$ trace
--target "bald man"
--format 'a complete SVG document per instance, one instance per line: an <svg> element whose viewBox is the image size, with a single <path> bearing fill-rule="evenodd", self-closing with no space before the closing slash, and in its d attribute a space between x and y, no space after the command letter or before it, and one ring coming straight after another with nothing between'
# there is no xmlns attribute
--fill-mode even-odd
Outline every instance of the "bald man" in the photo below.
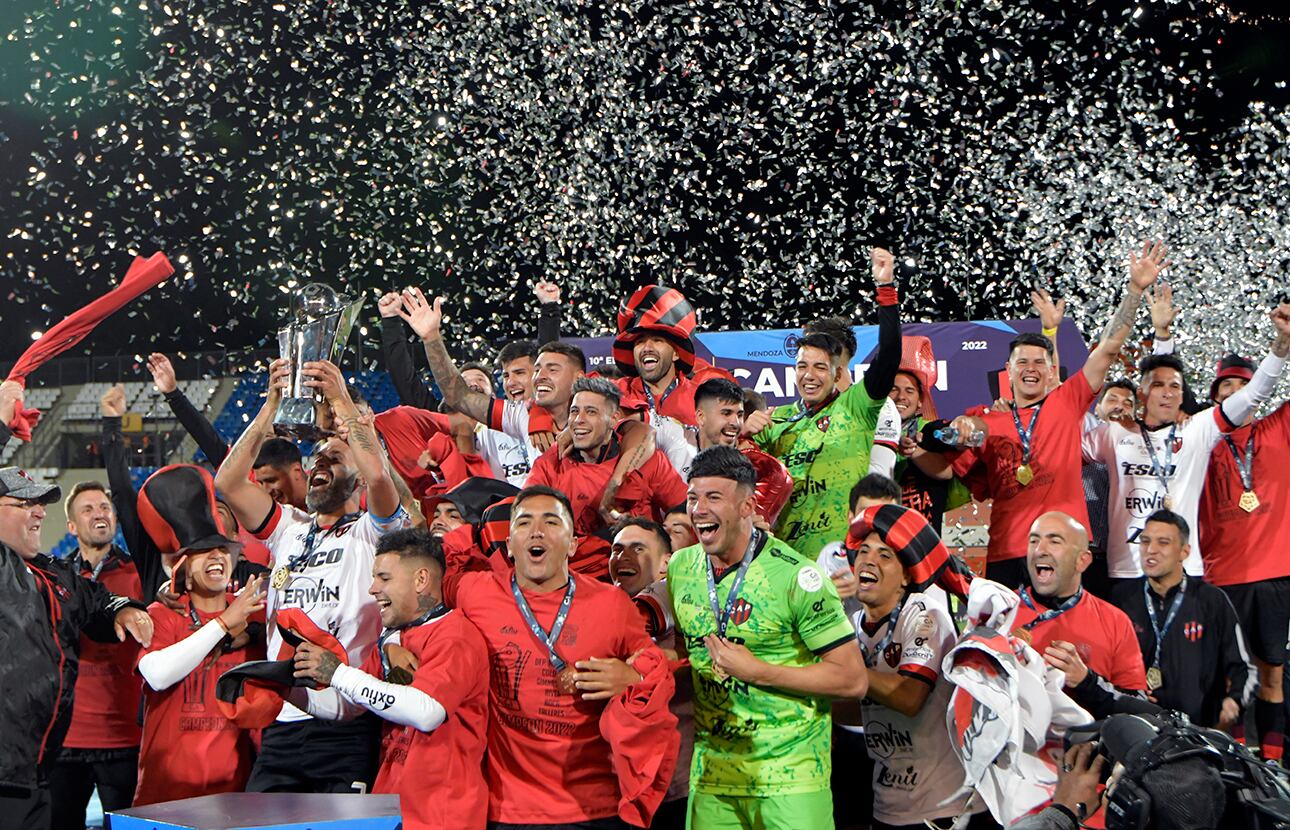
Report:
<svg viewBox="0 0 1290 830"><path fill-rule="evenodd" d="M1092 562L1088 535L1082 523L1064 512L1044 512L1030 526L1026 563L1032 585L1020 591L1021 601L1014 629L1028 632L1033 647L1051 665L1066 674L1066 693L1095 717L1101 718L1116 712L1123 697L1144 697L1146 686L1144 665L1134 627L1124 612L1082 589L1082 575Z"/></svg>

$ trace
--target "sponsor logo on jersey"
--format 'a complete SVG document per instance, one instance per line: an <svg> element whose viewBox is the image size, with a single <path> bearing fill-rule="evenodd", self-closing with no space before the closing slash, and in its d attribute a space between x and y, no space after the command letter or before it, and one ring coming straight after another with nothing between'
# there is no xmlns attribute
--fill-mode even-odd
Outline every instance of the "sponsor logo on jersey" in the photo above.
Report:
<svg viewBox="0 0 1290 830"><path fill-rule="evenodd" d="M916 788L918 779L918 773L912 765L900 770L893 770L884 766L877 779L877 785L885 788L909 792Z"/></svg>
<svg viewBox="0 0 1290 830"><path fill-rule="evenodd" d="M884 759L890 758L898 749L909 749L913 747L912 735L909 731L894 729L890 724L876 720L870 720L865 725L864 737L867 747L876 757Z"/></svg>
<svg viewBox="0 0 1290 830"><path fill-rule="evenodd" d="M359 691L359 695L370 703L373 708L384 710L388 709L394 704L394 695L389 693L382 692L367 686L363 686Z"/></svg>
<svg viewBox="0 0 1290 830"><path fill-rule="evenodd" d="M1146 516L1164 507L1164 494L1159 492L1142 488L1135 488L1126 495L1124 501L1126 510L1132 515L1142 517Z"/></svg>
<svg viewBox="0 0 1290 830"><path fill-rule="evenodd" d="M1123 476L1156 476L1158 466L1150 463L1137 463L1122 461L1120 464ZM1171 478L1177 473L1177 465L1171 464L1165 468L1165 476Z"/></svg>
<svg viewBox="0 0 1290 830"><path fill-rule="evenodd" d="M740 597L736 601L732 607L730 619L735 625L741 625L747 622L751 616L754 606L747 599Z"/></svg>
<svg viewBox="0 0 1290 830"><path fill-rule="evenodd" d="M1204 628L1203 623L1193 621L1185 624L1183 628L1184 635L1189 641L1196 642L1200 640L1203 636Z"/></svg>
<svg viewBox="0 0 1290 830"><path fill-rule="evenodd" d="M296 562L292 562L291 572L299 573L311 568L320 567L334 564L340 561L344 553L344 548L338 547L327 550L316 551L309 558Z"/></svg>
<svg viewBox="0 0 1290 830"><path fill-rule="evenodd" d="M823 586L823 577L818 569L813 566L808 565L801 568L797 575L797 581L800 588L804 591L811 593L819 591Z"/></svg>
<svg viewBox="0 0 1290 830"><path fill-rule="evenodd" d="M331 586L306 578L299 578L294 580L281 592L283 605L299 608L307 612L320 605L337 605L340 601L340 590L338 586Z"/></svg>
<svg viewBox="0 0 1290 830"><path fill-rule="evenodd" d="M808 466L813 462L822 449L817 447L813 449L789 453L784 456L782 460L786 467L792 468Z"/></svg>
<svg viewBox="0 0 1290 830"><path fill-rule="evenodd" d="M802 520L796 520L790 523L784 539L791 541L805 534L828 530L831 525L831 519L828 513L822 511L814 521Z"/></svg>

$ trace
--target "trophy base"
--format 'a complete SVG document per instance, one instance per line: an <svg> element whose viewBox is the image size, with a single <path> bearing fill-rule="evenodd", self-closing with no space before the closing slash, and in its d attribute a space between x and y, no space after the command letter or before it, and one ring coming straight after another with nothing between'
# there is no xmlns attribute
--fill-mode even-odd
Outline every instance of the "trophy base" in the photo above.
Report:
<svg viewBox="0 0 1290 830"><path fill-rule="evenodd" d="M302 441L318 441L333 436L334 432L324 429L319 425L315 400L311 397L284 397L274 417L273 427L276 435Z"/></svg>

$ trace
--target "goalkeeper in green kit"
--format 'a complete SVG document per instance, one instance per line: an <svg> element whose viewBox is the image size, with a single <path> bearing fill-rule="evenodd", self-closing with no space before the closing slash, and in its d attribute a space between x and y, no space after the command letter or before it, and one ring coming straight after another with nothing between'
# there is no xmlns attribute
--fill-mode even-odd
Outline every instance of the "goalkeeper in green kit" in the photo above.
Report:
<svg viewBox="0 0 1290 830"><path fill-rule="evenodd" d="M838 392L838 382L850 369L844 364L842 344L826 333L813 333L799 339L795 370L800 402L750 416L743 427L760 449L782 460L794 479L793 493L775 528L776 535L813 562L825 545L846 536L848 496L851 487L869 471L890 476L899 451L900 414L888 397L901 360L902 348L897 289L894 280L893 254L877 247L871 251L872 268L877 290L879 338L877 350L861 382Z"/></svg>
<svg viewBox="0 0 1290 830"><path fill-rule="evenodd" d="M695 743L686 827L695 830L756 827L774 830L833 827L830 786L831 697L862 698L868 690L867 676L855 634L832 583L810 559L754 526L756 473L751 463L734 447L716 446L698 453L690 469L686 506L700 543L674 552L667 569L668 590L674 612L678 650L688 653L694 688Z"/></svg>

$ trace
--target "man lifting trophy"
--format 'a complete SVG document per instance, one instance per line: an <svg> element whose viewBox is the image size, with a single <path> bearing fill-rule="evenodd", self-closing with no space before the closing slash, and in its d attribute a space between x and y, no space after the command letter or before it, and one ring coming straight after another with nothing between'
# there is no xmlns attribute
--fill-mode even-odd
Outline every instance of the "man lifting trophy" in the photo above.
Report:
<svg viewBox="0 0 1290 830"><path fill-rule="evenodd" d="M292 318L278 333L281 357L289 361L292 368L291 383L274 417L274 429L277 434L297 440L315 441L332 434L321 426L318 407L324 402L322 396L306 386L302 368L306 362L326 360L337 364L351 330L364 301L363 297L353 300L326 285L314 283L302 287Z"/></svg>

